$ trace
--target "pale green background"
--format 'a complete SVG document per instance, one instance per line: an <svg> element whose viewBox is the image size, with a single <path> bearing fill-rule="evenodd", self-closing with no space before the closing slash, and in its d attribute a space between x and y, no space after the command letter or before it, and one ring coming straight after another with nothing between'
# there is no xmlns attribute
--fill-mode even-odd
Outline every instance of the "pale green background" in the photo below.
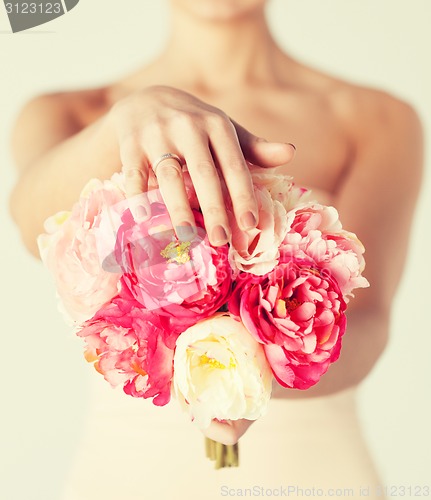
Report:
<svg viewBox="0 0 431 500"><path fill-rule="evenodd" d="M1 386L0 499L5 500L56 500L85 417L88 379L97 375L83 359L81 341L73 337L59 315L49 277L38 261L28 255L20 243L18 234L7 215L7 199L14 177L7 142L11 124L20 106L34 94L61 89L83 87L101 84L150 59L162 45L166 32L166 0L82 0L73 11L50 23L21 34L10 34L5 12L0 8L0 125L1 253L0 380ZM423 118L428 144L430 139L431 107L430 30L431 0L272 0L269 12L272 26L281 44L303 59L345 78L385 89L415 105ZM373 372L361 388L361 416L366 436L385 482L391 484L415 485L430 482L430 375L431 329L429 321L431 292L430 251L431 179L428 167L413 231L411 250L405 276L395 304L390 345Z"/></svg>

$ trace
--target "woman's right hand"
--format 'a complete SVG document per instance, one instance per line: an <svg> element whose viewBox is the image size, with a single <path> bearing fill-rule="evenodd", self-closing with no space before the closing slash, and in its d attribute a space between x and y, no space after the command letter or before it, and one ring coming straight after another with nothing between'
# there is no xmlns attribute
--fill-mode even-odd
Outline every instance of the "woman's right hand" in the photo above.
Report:
<svg viewBox="0 0 431 500"><path fill-rule="evenodd" d="M183 160L186 165L202 210L206 229L212 244L216 246L224 244L228 241L230 229L222 192L221 179L225 182L239 227L244 230L256 227L258 214L251 177L246 161L265 167L275 167L289 162L293 157L295 148L291 144L271 143L255 136L233 121L222 111L201 101L188 93L169 87L153 86L132 94L114 105L109 114L117 134L123 171L125 175L127 197L132 197L148 190L151 165L157 163L156 174L158 185L176 231L182 226L196 226L184 184L181 166L175 158L167 158L159 162L160 157L167 153L175 154ZM135 215L145 218L148 207L134 208Z"/></svg>

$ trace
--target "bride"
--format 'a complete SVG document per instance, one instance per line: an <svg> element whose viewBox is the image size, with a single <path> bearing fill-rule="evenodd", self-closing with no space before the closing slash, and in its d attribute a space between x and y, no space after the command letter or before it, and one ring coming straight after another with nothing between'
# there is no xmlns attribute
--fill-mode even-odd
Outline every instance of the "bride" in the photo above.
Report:
<svg viewBox="0 0 431 500"><path fill-rule="evenodd" d="M357 386L366 377L386 346L391 304L402 273L413 212L421 179L422 160L421 125L411 106L379 90L361 87L308 67L280 49L274 41L265 18L265 0L171 0L171 33L164 51L152 63L100 88L43 95L29 102L21 112L13 133L13 154L20 176L11 198L12 213L28 249L37 255L36 236L42 232L44 219L58 210L69 209L90 177L108 178L116 171L124 170L129 196L145 191L155 177L167 204L174 227L187 226L194 223L177 162L185 161L199 197L209 238L215 246L226 243L230 231L220 184L220 175L226 183L241 230L255 227L257 211L246 160L265 168L294 175L296 184L311 188L317 201L337 207L344 226L357 234L366 247L368 289L358 291L348 310L348 327L341 356L316 386L304 392L275 386L267 415L258 421L213 422L204 434L225 443L241 440L240 468L214 471L203 455L202 437L173 404L161 409L146 401L127 398L94 376L92 412L64 493L64 500L207 499L260 493L275 496L362 496L360 488L370 488L368 498L380 498L379 479L364 443L357 418L356 399ZM137 217L145 217L145 207L135 207Z"/></svg>

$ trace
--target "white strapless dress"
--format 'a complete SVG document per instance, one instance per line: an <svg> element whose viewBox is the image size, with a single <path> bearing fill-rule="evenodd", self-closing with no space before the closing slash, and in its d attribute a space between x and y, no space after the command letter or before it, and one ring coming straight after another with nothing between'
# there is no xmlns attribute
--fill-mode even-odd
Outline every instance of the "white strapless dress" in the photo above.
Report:
<svg viewBox="0 0 431 500"><path fill-rule="evenodd" d="M380 481L363 439L356 412L356 389L349 389L330 396L307 399L271 399L267 414L252 425L240 441L240 467L215 470L213 463L206 458L203 436L174 401L162 408L155 407L151 402L132 398L123 394L122 389L114 390L101 377L93 376L92 381L90 410L85 431L66 483L62 500L209 500L225 498L274 496L296 498L384 498L377 494Z"/></svg>

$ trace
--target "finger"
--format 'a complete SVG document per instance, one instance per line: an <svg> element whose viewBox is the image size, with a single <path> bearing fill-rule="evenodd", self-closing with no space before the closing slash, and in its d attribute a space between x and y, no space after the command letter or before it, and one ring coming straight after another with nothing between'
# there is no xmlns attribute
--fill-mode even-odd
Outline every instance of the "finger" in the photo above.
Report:
<svg viewBox="0 0 431 500"><path fill-rule="evenodd" d="M253 184L250 172L245 160L234 127L227 119L218 129L215 129L211 136L211 145L218 164L223 176L231 199L236 220L241 230L248 230L253 228L257 225L258 217L258 208L254 192Z"/></svg>
<svg viewBox="0 0 431 500"><path fill-rule="evenodd" d="M176 159L172 158L166 158L159 162L155 160L155 172L161 195L166 206L173 226L178 238L182 241L192 240L196 234L194 228L196 223L193 214L187 195L182 174L182 167ZM161 146L159 151L168 150L165 146Z"/></svg>
<svg viewBox="0 0 431 500"><path fill-rule="evenodd" d="M228 217L224 200L219 176L210 151L207 145L208 140L202 137L196 138L188 144L189 148L184 150L186 151L187 166L203 215L207 232L212 245L217 246L226 244L229 238L230 231Z"/></svg>
<svg viewBox="0 0 431 500"><path fill-rule="evenodd" d="M146 196L141 195L148 189L148 165L146 161L142 150L138 142L131 138L126 138L120 142L120 156L122 164L122 171L124 175L126 196L129 200L129 205L135 220L144 220L149 217L150 213L149 205Z"/></svg>
<svg viewBox="0 0 431 500"><path fill-rule="evenodd" d="M295 144L289 143L269 142L262 138L256 136L252 134L243 127L231 119L234 126L244 155L247 160L256 165L263 167L274 167L286 164L294 158L296 150Z"/></svg>
<svg viewBox="0 0 431 500"><path fill-rule="evenodd" d="M128 137L120 141L120 156L122 164L122 170L124 174L126 195L130 197L140 194L146 190L148 182L148 166L141 147L137 140L132 137Z"/></svg>

